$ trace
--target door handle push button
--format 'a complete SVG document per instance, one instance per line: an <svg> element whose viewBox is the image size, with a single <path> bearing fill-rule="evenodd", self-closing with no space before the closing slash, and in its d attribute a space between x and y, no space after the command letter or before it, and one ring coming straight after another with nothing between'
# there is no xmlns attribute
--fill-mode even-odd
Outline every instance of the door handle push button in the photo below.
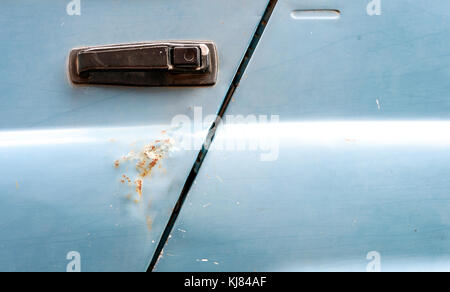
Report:
<svg viewBox="0 0 450 292"><path fill-rule="evenodd" d="M201 56L200 48L196 47L175 47L173 50L173 63L175 66L186 67L200 67L201 65Z"/></svg>

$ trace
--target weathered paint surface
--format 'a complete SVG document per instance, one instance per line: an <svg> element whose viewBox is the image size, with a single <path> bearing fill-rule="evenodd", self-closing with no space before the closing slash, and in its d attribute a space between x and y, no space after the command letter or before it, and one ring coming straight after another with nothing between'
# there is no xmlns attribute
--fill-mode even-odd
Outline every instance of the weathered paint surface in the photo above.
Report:
<svg viewBox="0 0 450 292"><path fill-rule="evenodd" d="M367 5L379 1L287 0L279 1L227 113L231 115L280 115L280 123L274 126L237 124L229 131L225 128L219 129L214 144L235 139L246 142L279 140L279 157L272 161L261 161L260 151L210 151L182 211L158 266L157 271L319 271L342 270L371 271L450 270L450 181L448 177L450 170L450 94L449 22L450 2L445 0L429 1L416 0L382 1L381 15L377 15L377 9ZM298 19L291 16L294 10L333 9L341 11L340 19Z"/></svg>
<svg viewBox="0 0 450 292"><path fill-rule="evenodd" d="M198 151L180 150L169 153L161 148L162 153L145 147L151 142L157 148L157 139L170 139L160 132L168 129L174 116L179 115L193 116L192 107L201 106L205 114L214 114L218 109L267 4L267 0L250 1L226 0L133 1L132 6L128 0L107 1L99 0L80 1L82 7L68 6L71 1L37 1L5 0L1 2L0 34L2 58L0 69L0 158L2 162L0 168L0 271L65 271L72 257L80 255L81 271L145 271ZM218 83L214 87L200 88L143 88L100 86L73 86L66 75L68 52L74 47L162 40L213 40L219 49L220 70ZM136 156L122 162L122 157L134 149ZM135 167L140 161L146 164Z"/></svg>

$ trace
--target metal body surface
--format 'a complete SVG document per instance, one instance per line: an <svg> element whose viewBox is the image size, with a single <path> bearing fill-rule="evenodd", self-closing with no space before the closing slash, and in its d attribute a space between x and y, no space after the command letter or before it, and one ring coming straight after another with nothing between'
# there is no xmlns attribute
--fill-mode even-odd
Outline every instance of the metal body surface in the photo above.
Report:
<svg viewBox="0 0 450 292"><path fill-rule="evenodd" d="M373 5L376 1L298 0L279 1L230 105L226 113L231 119L240 115L241 119L220 128L177 221L156 270L161 271L445 271L450 270L450 179L450 98L449 17L450 5L449 1L382 1L381 11Z"/></svg>
<svg viewBox="0 0 450 292"><path fill-rule="evenodd" d="M146 270L192 168L209 127L226 96L230 102L223 121L188 195L155 270L162 271L412 271L450 270L450 181L447 176L450 171L449 18L449 1L405 0L401 1L279 0L261 39L250 61L244 57L268 1L193 0L115 1L46 1L2 0L0 30L2 65L0 69L0 162L0 271L141 271ZM213 40L217 47L220 70L215 86L164 88L72 85L67 53L74 48L166 40ZM88 61L76 73L104 70ZM199 66L192 58L171 60L181 66ZM169 63L162 61L143 69L165 69ZM250 62L245 72L237 71L241 62ZM113 69L121 71L125 64L118 62ZM232 82L243 74L238 87ZM188 137L189 145L179 143Z"/></svg>
<svg viewBox="0 0 450 292"><path fill-rule="evenodd" d="M176 116L192 118L199 107L204 115L216 114L268 1L192 0L168 1L164 0L108 1L99 0L79 1L38 1L6 0L1 2L0 35L2 54L0 72L0 158L1 162L0 173L0 271L7 271L108 271L145 271L197 154L196 145L201 143L204 134L202 121L197 123L198 142L194 142L191 148L178 146L176 140L184 131L177 128ZM221 62L217 83L210 87L153 88L108 86L74 86L68 77L68 53L74 48L116 44L186 39L193 40L211 40L215 42ZM138 167L151 157L144 169Z"/></svg>

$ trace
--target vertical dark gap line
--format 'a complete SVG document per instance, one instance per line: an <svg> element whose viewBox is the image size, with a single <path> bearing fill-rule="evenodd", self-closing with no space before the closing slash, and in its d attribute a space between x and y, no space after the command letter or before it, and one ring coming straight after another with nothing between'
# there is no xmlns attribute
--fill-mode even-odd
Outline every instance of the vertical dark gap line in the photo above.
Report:
<svg viewBox="0 0 450 292"><path fill-rule="evenodd" d="M215 136L217 128L219 125L223 117L235 91L238 86L245 71L270 18L278 0L270 0L251 41L229 88L218 112L215 122L211 125L204 143L188 176L166 227L162 235L154 254L149 266L147 272L153 271L159 259L175 224L182 207L195 180L211 144Z"/></svg>

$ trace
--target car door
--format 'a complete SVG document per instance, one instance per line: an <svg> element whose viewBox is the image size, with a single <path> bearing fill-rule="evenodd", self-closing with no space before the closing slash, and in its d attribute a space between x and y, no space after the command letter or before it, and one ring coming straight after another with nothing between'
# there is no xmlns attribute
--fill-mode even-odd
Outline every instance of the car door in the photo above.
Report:
<svg viewBox="0 0 450 292"><path fill-rule="evenodd" d="M267 0L238 1L232 0L126 1L76 0L52 1L3 0L0 6L1 14L0 23L1 57L0 80L0 157L1 161L0 196L0 271L145 271L147 267L198 152L196 145L201 143L205 134L200 120L196 134L199 138L190 148L178 146L176 138L186 134L173 122L176 117L191 119L196 111L205 115L216 115L267 5ZM213 86L155 87L107 86L98 84L76 85L70 81L68 70L69 53L73 48L122 44L131 44L157 41L213 41L217 48L219 63L217 82ZM139 164L151 159L150 166Z"/></svg>
<svg viewBox="0 0 450 292"><path fill-rule="evenodd" d="M449 1L287 0L278 1L261 39L225 114L224 126L218 129L215 139L183 207L155 271L429 271L450 269L449 208L450 123L449 64L448 46L450 42Z"/></svg>

